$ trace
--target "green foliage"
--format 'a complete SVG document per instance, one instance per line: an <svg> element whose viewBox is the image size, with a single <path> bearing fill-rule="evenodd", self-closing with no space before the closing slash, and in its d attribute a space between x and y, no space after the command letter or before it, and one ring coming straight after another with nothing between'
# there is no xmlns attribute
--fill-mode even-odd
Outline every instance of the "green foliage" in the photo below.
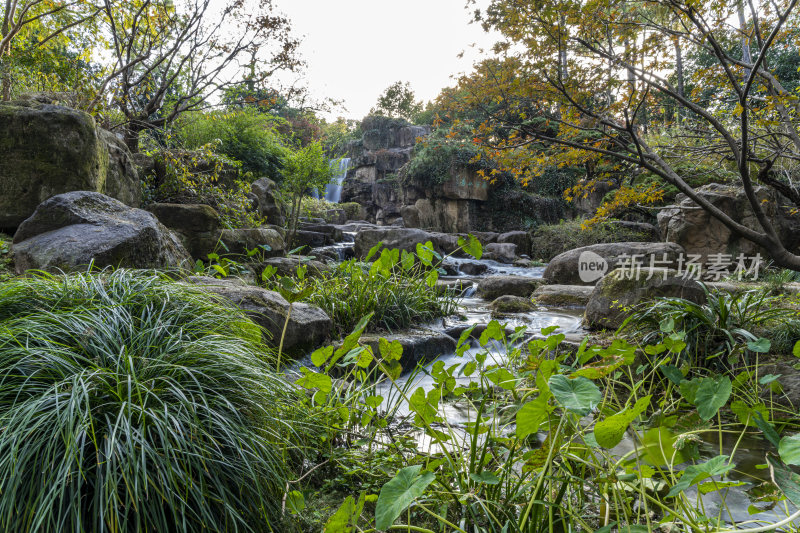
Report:
<svg viewBox="0 0 800 533"><path fill-rule="evenodd" d="M579 247L602 243L623 242L648 242L651 236L640 231L610 222L604 222L596 224L586 229L581 228L581 220L562 221L558 224L540 225L535 228L532 233L532 244L531 248L535 257L547 261L559 254Z"/></svg>
<svg viewBox="0 0 800 533"><path fill-rule="evenodd" d="M420 472L421 464L404 468L398 471L397 475L383 486L377 501L375 514L376 518L376 528L380 530L386 530L395 522L402 512L408 508L414 500L422 496L428 486L434 481L436 476L431 472Z"/></svg>
<svg viewBox="0 0 800 533"><path fill-rule="evenodd" d="M676 331L685 342L686 353L692 363L700 367L724 368L749 352L760 351L755 343L760 340L755 331L773 321L779 322L795 314L794 310L778 307L778 298L769 296L763 291L755 290L736 294L725 291L711 291L706 289L707 303L700 304L678 297L659 298L642 306L632 314L622 329L641 336L643 342L648 343L662 336L664 332Z"/></svg>
<svg viewBox="0 0 800 533"><path fill-rule="evenodd" d="M382 115L401 118L408 120L412 120L415 116L423 111L423 107L422 103L415 100L415 95L408 82L397 81L391 85L382 93L378 99L376 107L370 111L371 114Z"/></svg>
<svg viewBox="0 0 800 533"><path fill-rule="evenodd" d="M442 184L451 178L453 170L460 167L479 168L483 167L470 163L479 151L468 139L451 137L448 130L444 128L438 128L422 142L415 146L412 158L404 172L403 179L407 181L413 180L422 184L433 186Z"/></svg>
<svg viewBox="0 0 800 533"><path fill-rule="evenodd" d="M144 203L158 202L173 203L202 203L212 206L218 211L223 225L229 228L247 228L261 226L262 219L251 209L252 202L248 195L250 191L250 183L240 179L240 164L216 153L217 144L210 144L193 151L158 151L153 155L164 165L165 176L150 175L144 177Z"/></svg>
<svg viewBox="0 0 800 533"><path fill-rule="evenodd" d="M280 181L281 171L288 152L283 139L276 129L282 120L267 114L261 113L252 108L244 108L225 111L195 112L184 114L174 126L175 136L182 146L190 150L202 149L206 145L216 144L216 151L227 158L239 162L244 173L250 173L255 178L266 176L276 181Z"/></svg>
<svg viewBox="0 0 800 533"><path fill-rule="evenodd" d="M114 272L52 276L41 274L0 284L0 416L4 430L0 436L1 463L0 520L5 531L61 530L67 523L74 531L272 531L281 513L280 504L292 460L311 431L310 413L297 409L297 393L272 371L260 341L260 330L241 312L195 288L160 275L119 270Z"/></svg>
<svg viewBox="0 0 800 533"><path fill-rule="evenodd" d="M14 276L13 258L11 252L11 247L12 239L10 236L0 233L0 283Z"/></svg>

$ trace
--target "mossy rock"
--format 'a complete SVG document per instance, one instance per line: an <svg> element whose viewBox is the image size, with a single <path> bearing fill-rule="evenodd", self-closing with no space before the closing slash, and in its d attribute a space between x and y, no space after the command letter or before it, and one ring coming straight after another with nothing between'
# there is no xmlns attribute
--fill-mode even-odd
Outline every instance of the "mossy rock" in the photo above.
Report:
<svg viewBox="0 0 800 533"><path fill-rule="evenodd" d="M593 291L593 287L576 285L542 285L533 293L533 298L538 304L557 307L581 307L586 306Z"/></svg>
<svg viewBox="0 0 800 533"><path fill-rule="evenodd" d="M506 295L496 299L489 305L493 316L502 316L508 314L529 312L535 310L535 304L528 298L518 296Z"/></svg>

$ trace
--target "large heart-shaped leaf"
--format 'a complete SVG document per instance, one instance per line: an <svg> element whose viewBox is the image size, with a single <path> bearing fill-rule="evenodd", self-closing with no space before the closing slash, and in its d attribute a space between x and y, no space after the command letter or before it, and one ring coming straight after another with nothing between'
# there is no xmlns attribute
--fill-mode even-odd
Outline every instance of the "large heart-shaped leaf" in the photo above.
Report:
<svg viewBox="0 0 800 533"><path fill-rule="evenodd" d="M534 400L527 403L516 413L516 433L518 438L523 439L529 435L537 432L542 423L546 421L553 408L548 405L549 393L543 393Z"/></svg>
<svg viewBox="0 0 800 533"><path fill-rule="evenodd" d="M684 491L691 486L709 477L717 475L722 475L733 469L735 465L728 462L729 457L724 455L717 456L702 464L688 466L683 472L678 482L672 488L667 495L669 498L675 496Z"/></svg>
<svg viewBox="0 0 800 533"><path fill-rule="evenodd" d="M594 430L595 437L598 444L606 448L612 448L620 442L629 425L640 415L645 411L650 402L651 397L649 395L638 400L633 407L624 410L597 423Z"/></svg>
<svg viewBox="0 0 800 533"><path fill-rule="evenodd" d="M773 482L794 505L800 506L800 476L794 472L787 466L771 454L767 454L767 458L770 468L771 477Z"/></svg>
<svg viewBox="0 0 800 533"><path fill-rule="evenodd" d="M780 441L778 449L781 460L788 465L800 465L800 433L791 436L783 437Z"/></svg>
<svg viewBox="0 0 800 533"><path fill-rule="evenodd" d="M588 415L602 400L602 394L598 387L591 381L584 377L577 377L572 379L560 374L556 374L551 377L548 383L552 393L556 399L564 408L582 416Z"/></svg>
<svg viewBox="0 0 800 533"><path fill-rule="evenodd" d="M697 407L698 413L703 420L709 420L716 415L720 408L725 405L730 397L732 390L732 384L730 379L726 376L720 376L713 378L704 378L697 389L694 402Z"/></svg>
<svg viewBox="0 0 800 533"><path fill-rule="evenodd" d="M377 530L387 530L401 514L412 502L423 494L425 490L436 477L432 472L424 472L420 474L421 465L415 465L401 469L394 478L383 486L377 500L375 512L376 521L375 526Z"/></svg>

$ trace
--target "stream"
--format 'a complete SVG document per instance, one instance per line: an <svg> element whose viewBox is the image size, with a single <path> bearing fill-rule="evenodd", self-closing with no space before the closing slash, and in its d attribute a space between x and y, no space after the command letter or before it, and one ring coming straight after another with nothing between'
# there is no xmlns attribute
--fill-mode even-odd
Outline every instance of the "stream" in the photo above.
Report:
<svg viewBox="0 0 800 533"><path fill-rule="evenodd" d="M743 482L743 485L698 495L697 484L685 491L690 501L696 501L708 516L720 516L727 523L749 522L743 528L762 526L781 521L798 509L786 501L772 502L759 500L758 496L769 479L769 470L764 468L766 452L770 445L751 431L737 444L738 435L722 434L722 453L729 455L735 448L734 461L737 467L727 476L730 480ZM489 323L492 318L488 302L473 296L479 279L491 275L513 275L540 278L545 267L522 268L486 260L448 258L457 268L464 262L485 264L488 270L477 276L442 276L442 280L460 280L473 288L467 288L459 302L459 313L435 324L427 324L428 328L443 331ZM558 326L557 332L565 334L568 341L580 342L586 333L582 326L583 309L540 308L533 311L504 316L501 321L510 329L520 326L527 326L528 335L537 335L543 328ZM429 372L437 360L445 363L445 369L455 364L461 365L475 359L476 354L488 350L486 365L504 362L505 351L496 344L481 348L473 338L471 346L461 357L454 353L445 354L423 366ZM652 431L635 433L629 430L620 444L611 451L612 456L621 457L631 451L646 463L648 457L641 455L642 443L652 446ZM462 404L447 402L441 406L450 426L457 430L475 418L475 411ZM436 386L433 378L426 372L402 375L396 382L401 386L408 385L412 391L421 386L426 392ZM701 460L707 460L721 453L718 433L702 434L698 447ZM663 427L657 440L666 457L672 456L674 437ZM399 396L391 391L392 385L382 382L375 392L390 400ZM351 243L342 243L325 248L343 259ZM424 435L418 435L418 444L421 451L434 451L435 444ZM472 378L463 376L455 378L459 385L467 385ZM397 416L408 415L407 406L400 405ZM692 463L686 462L675 467L681 469ZM800 527L800 518L793 525ZM547 435L540 434L540 441Z"/></svg>

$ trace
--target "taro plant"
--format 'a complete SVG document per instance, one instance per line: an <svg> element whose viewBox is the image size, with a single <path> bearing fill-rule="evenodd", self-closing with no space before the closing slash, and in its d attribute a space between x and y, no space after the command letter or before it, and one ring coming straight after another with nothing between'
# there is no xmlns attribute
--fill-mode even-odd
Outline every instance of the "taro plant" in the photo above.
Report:
<svg viewBox="0 0 800 533"><path fill-rule="evenodd" d="M0 462L0 528L9 531L274 531L280 517L280 502L292 470L315 426L309 411L300 408L296 391L270 369L270 357L261 346L259 328L241 312L188 284L178 283L163 275L118 270L96 274L51 275L38 274L0 284Z"/></svg>

